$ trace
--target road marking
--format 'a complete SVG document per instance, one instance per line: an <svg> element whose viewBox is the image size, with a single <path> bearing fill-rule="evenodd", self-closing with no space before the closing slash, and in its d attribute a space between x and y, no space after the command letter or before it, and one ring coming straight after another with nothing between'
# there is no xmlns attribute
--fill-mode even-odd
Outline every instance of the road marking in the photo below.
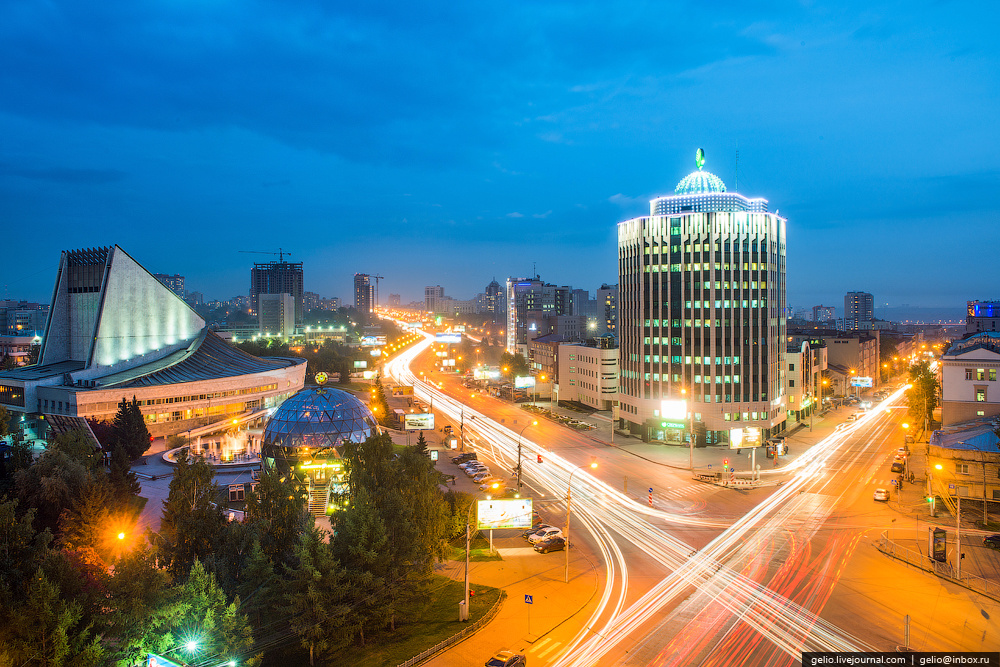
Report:
<svg viewBox="0 0 1000 667"><path fill-rule="evenodd" d="M553 642L548 648L541 652L536 656L540 660L545 658L546 655L556 649L561 645L561 642Z"/></svg>
<svg viewBox="0 0 1000 667"><path fill-rule="evenodd" d="M529 649L528 648L528 653L533 653L539 650L543 646L550 642L551 642L551 638L547 638L534 645Z"/></svg>

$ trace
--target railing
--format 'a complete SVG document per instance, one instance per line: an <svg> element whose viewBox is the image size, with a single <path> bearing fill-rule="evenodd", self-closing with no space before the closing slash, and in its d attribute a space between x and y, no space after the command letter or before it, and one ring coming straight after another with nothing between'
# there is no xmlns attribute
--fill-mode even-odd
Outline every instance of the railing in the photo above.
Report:
<svg viewBox="0 0 1000 667"><path fill-rule="evenodd" d="M900 560L996 600L1000 600L1000 582L992 581L977 575L962 574L956 578L953 567L948 563L943 563L919 552L896 544L887 538L887 534L884 532L875 542L875 546L883 553L893 558Z"/></svg>
<svg viewBox="0 0 1000 667"><path fill-rule="evenodd" d="M454 635L404 662L397 667L413 667L424 662L476 632L492 620L499 610L506 597L506 591L501 591L499 598L495 603L481 618Z"/></svg>

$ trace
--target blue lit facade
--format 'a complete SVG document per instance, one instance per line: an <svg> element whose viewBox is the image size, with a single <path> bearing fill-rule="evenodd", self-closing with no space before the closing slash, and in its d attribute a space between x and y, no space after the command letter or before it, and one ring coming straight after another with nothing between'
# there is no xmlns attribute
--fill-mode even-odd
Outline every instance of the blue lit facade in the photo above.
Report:
<svg viewBox="0 0 1000 667"><path fill-rule="evenodd" d="M619 259L620 416L625 427L645 439L682 443L695 431L699 444L726 442L731 428L758 427L766 437L783 430L787 414L784 388L785 328L785 219L768 211L766 200L727 192L721 179L703 170L700 158L699 169L679 182L674 195L652 199L649 215L618 223ZM663 401L687 401L686 419L665 419Z"/></svg>

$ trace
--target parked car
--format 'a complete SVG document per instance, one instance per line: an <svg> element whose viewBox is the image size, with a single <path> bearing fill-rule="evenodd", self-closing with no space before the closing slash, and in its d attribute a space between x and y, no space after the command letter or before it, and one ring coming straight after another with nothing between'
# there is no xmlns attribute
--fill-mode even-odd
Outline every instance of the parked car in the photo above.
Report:
<svg viewBox="0 0 1000 667"><path fill-rule="evenodd" d="M896 473L900 473L904 471L904 462L897 459L892 462L891 467L891 472Z"/></svg>
<svg viewBox="0 0 1000 667"><path fill-rule="evenodd" d="M908 448L904 447L899 447L897 450L897 455L896 453L897 458L905 459L908 453Z"/></svg>
<svg viewBox="0 0 1000 667"><path fill-rule="evenodd" d="M466 474L471 476L476 473L486 469L486 465L476 462L475 465L470 465L462 466L462 468L466 473Z"/></svg>
<svg viewBox="0 0 1000 667"><path fill-rule="evenodd" d="M545 523L541 523L536 527L526 530L522 533L522 537L527 540L535 533L551 527L553 527Z"/></svg>
<svg viewBox="0 0 1000 667"><path fill-rule="evenodd" d="M470 468L466 470L466 475L475 479L475 477L484 473L488 473L488 470L485 466L481 467Z"/></svg>
<svg viewBox="0 0 1000 667"><path fill-rule="evenodd" d="M881 488L877 488L874 492L873 500L878 501L889 501L889 493L887 489Z"/></svg>
<svg viewBox="0 0 1000 667"><path fill-rule="evenodd" d="M514 653L510 651L501 651L497 653L485 663L485 667L526 667L526 658L524 654L520 653Z"/></svg>
<svg viewBox="0 0 1000 667"><path fill-rule="evenodd" d="M473 481L480 484L484 482L488 478L492 477L492 473L488 470L483 470L485 471L480 472L473 476Z"/></svg>
<svg viewBox="0 0 1000 667"><path fill-rule="evenodd" d="M1000 549L1000 534L992 534L990 535L984 536L983 541L984 545L994 549Z"/></svg>
<svg viewBox="0 0 1000 667"><path fill-rule="evenodd" d="M536 542L533 547L536 552L541 553L548 553L552 551L565 550L565 539L562 537L550 537Z"/></svg>
<svg viewBox="0 0 1000 667"><path fill-rule="evenodd" d="M479 488L483 491L493 490L497 493L501 493L505 486L505 481L499 478L491 476L482 481Z"/></svg>
<svg viewBox="0 0 1000 667"><path fill-rule="evenodd" d="M537 542L554 537L563 537L562 530L555 526L550 526L539 530L528 536L529 543L534 544Z"/></svg>
<svg viewBox="0 0 1000 667"><path fill-rule="evenodd" d="M451 458L453 463L459 464L471 461L477 459L477 454L473 452L467 452Z"/></svg>
<svg viewBox="0 0 1000 667"><path fill-rule="evenodd" d="M914 443L915 439L913 435L905 435L904 438L904 442L907 443Z"/></svg>

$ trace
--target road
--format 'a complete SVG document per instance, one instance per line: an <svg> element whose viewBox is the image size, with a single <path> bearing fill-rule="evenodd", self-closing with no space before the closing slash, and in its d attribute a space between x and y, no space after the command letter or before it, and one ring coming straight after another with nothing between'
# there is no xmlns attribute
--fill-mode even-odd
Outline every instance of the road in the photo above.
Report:
<svg viewBox="0 0 1000 667"><path fill-rule="evenodd" d="M434 409L465 425L466 434L488 444L488 454L496 464L513 470L520 441L524 477L537 501L551 500L550 509L562 508L570 472L584 467L573 475L573 526L587 530L586 544L606 570L600 594L584 614L552 636L526 646L533 664L594 665L796 664L802 650L891 650L902 641L902 614L911 613L911 646L925 650L997 647L1000 643L989 622L996 614L995 604L971 593L952 590L936 578L892 561L870 547L872 537L892 524L893 506L872 501L875 486L888 487L890 458L901 438L896 411L882 409L900 400L900 391L863 419L818 442L781 473L783 486L740 492L692 482L690 473L641 460L582 434L544 420L533 426L526 411L461 387L455 379L432 386L409 368L422 350L416 347L387 364L387 371L402 382L415 384L417 397L434 404ZM636 500L636 489L655 488L654 508ZM585 468L596 459L598 470Z"/></svg>

